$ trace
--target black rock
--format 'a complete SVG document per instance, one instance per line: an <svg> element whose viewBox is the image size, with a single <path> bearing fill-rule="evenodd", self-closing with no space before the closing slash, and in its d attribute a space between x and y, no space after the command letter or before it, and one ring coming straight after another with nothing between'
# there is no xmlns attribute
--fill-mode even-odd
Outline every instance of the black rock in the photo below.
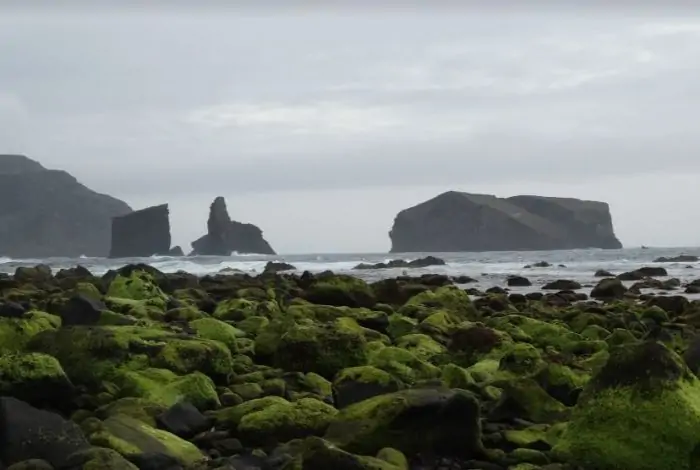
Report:
<svg viewBox="0 0 700 470"><path fill-rule="evenodd" d="M620 279L612 278L607 278L602 280L591 290L591 297L597 299L611 299L622 298L627 293L628 289L623 284Z"/></svg>
<svg viewBox="0 0 700 470"><path fill-rule="evenodd" d="M617 277L621 280L626 281L637 281L645 279L646 277L650 277L667 276L667 272L665 268L661 267L643 267L636 270L619 274Z"/></svg>
<svg viewBox="0 0 700 470"><path fill-rule="evenodd" d="M572 280L560 279L562 280L556 280L546 284L541 289L548 290L574 290L581 289L581 285L577 282Z"/></svg>
<svg viewBox="0 0 700 470"><path fill-rule="evenodd" d="M195 407L191 404L186 402L181 402L174 405L156 418L158 426L178 436L186 439L194 436L211 428L212 420L205 416Z"/></svg>
<svg viewBox="0 0 700 470"><path fill-rule="evenodd" d="M99 321L103 311L106 310L106 306L101 300L95 299L81 293L77 293L70 298L62 308L60 312L63 326L82 325L96 325Z"/></svg>
<svg viewBox="0 0 700 470"><path fill-rule="evenodd" d="M264 268L264 272L270 273L271 272L278 272L285 271L296 270L296 267L288 263L284 262L275 262L271 261L266 264Z"/></svg>
<svg viewBox="0 0 700 470"><path fill-rule="evenodd" d="M11 464L31 459L43 459L55 467L63 467L69 456L75 452L90 448L79 426L55 413L38 409L18 399L9 397L0 397L0 461L6 464Z"/></svg>
<svg viewBox="0 0 700 470"><path fill-rule="evenodd" d="M600 269L602 270L597 270L594 275L594 277L614 277L614 273L613 275L611 272L604 270Z"/></svg>
<svg viewBox="0 0 700 470"><path fill-rule="evenodd" d="M131 455L127 458L140 469L138 470L184 470L183 464L177 459L171 456L161 453L143 453L141 454L137 454Z"/></svg>
<svg viewBox="0 0 700 470"><path fill-rule="evenodd" d="M507 280L507 285L511 287L524 287L531 286L532 284L530 280L525 277L521 276L510 276Z"/></svg>
<svg viewBox="0 0 700 470"><path fill-rule="evenodd" d="M17 318L22 316L27 310L20 304L16 302L8 301L0 304L0 317L13 318Z"/></svg>
<svg viewBox="0 0 700 470"><path fill-rule="evenodd" d="M654 262L668 262L666 263L675 262L683 262L683 263L700 261L700 257L693 255L688 255L682 254L684 255L680 255L672 257L660 257L655 259Z"/></svg>

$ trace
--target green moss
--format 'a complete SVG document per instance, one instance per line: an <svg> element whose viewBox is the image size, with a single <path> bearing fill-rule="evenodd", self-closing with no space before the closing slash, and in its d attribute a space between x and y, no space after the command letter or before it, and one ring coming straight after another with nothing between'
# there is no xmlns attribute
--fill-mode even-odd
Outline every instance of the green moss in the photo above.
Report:
<svg viewBox="0 0 700 470"><path fill-rule="evenodd" d="M229 387L232 392L238 395L245 401L246 401L258 398L264 394L263 390L260 384L256 383L245 383L241 384L234 384Z"/></svg>
<svg viewBox="0 0 700 470"><path fill-rule="evenodd" d="M164 307L167 302L167 295L159 288L152 275L143 271L134 270L128 277L121 275L117 275L110 284L107 293L107 297L136 300L149 300L153 302L152 305L157 305Z"/></svg>
<svg viewBox="0 0 700 470"><path fill-rule="evenodd" d="M542 359L540 352L532 345L525 343L516 343L507 347L499 362L499 370L513 373L519 375L528 375L536 373L544 367L545 363Z"/></svg>
<svg viewBox="0 0 700 470"><path fill-rule="evenodd" d="M477 318L478 314L468 294L464 291L454 286L445 286L432 291L428 290L420 293L412 297L404 306L399 309L398 313L416 318L420 320L424 320L437 311L443 311L450 315L453 320L458 322L464 320L473 320Z"/></svg>
<svg viewBox="0 0 700 470"><path fill-rule="evenodd" d="M288 371L314 372L330 379L341 369L366 363L366 340L360 329L341 319L331 324L325 325L295 325L291 327L280 336L277 346L273 354L272 361L275 366ZM256 339L256 353L259 343Z"/></svg>
<svg viewBox="0 0 700 470"><path fill-rule="evenodd" d="M74 288L74 292L84 295L93 299L102 299L102 294L94 284L86 282L78 282Z"/></svg>
<svg viewBox="0 0 700 470"><path fill-rule="evenodd" d="M412 318L396 313L389 316L389 321L388 332L392 339L396 340L402 336L410 334L415 332L418 325L418 321Z"/></svg>
<svg viewBox="0 0 700 470"><path fill-rule="evenodd" d="M450 388L468 389L477 384L475 380L470 373L470 372L465 369L454 364L447 364L441 368L441 378L444 384Z"/></svg>
<svg viewBox="0 0 700 470"><path fill-rule="evenodd" d="M499 317L494 317L487 320L487 325L506 332L515 340L521 342L528 342L542 348L551 347L563 352L570 352L579 347L579 343L585 340L582 336L572 331L563 323L551 322L544 321L520 315L506 315Z"/></svg>
<svg viewBox="0 0 700 470"><path fill-rule="evenodd" d="M317 304L336 306L359 307L364 307L371 308L377 303L371 288L366 282L353 276L345 275L333 275L322 277L307 289L304 296L307 301Z"/></svg>
<svg viewBox="0 0 700 470"><path fill-rule="evenodd" d="M194 445L168 432L154 428L138 420L125 415L118 414L110 417L103 422L103 430L90 436L90 442L94 445L111 448L124 455L129 455L147 453L162 453L176 458L187 464L192 464L204 459L202 452Z"/></svg>
<svg viewBox="0 0 700 470"><path fill-rule="evenodd" d="M236 323L236 327L240 330L244 332L249 336L253 338L257 336L259 332L267 326L270 322L266 317L258 316L252 316L247 318Z"/></svg>
<svg viewBox="0 0 700 470"><path fill-rule="evenodd" d="M71 468L79 468L82 470L139 470L136 466L127 460L120 454L112 449L96 447L94 447L72 454L68 460Z"/></svg>
<svg viewBox="0 0 700 470"><path fill-rule="evenodd" d="M153 366L168 369L178 374L187 374L196 371L200 371L216 380L224 380L233 371L233 362L230 350L222 343L214 340L172 337L167 339L165 345L151 361Z"/></svg>
<svg viewBox="0 0 700 470"><path fill-rule="evenodd" d="M698 430L700 426L700 381L690 373L677 355L661 344L651 342L642 344L621 346L614 349L608 362L587 386L576 407L570 422L554 449L556 456L576 465L603 470L672 470L688 470L697 468Z"/></svg>
<svg viewBox="0 0 700 470"><path fill-rule="evenodd" d="M323 434L337 412L335 408L312 398L303 398L295 402L276 403L257 411L245 415L241 420L238 427L238 432L241 438L254 445L268 445L306 436Z"/></svg>
<svg viewBox="0 0 700 470"><path fill-rule="evenodd" d="M172 309L166 311L164 316L164 320L168 322L188 322L206 317L205 313L201 311L195 306L185 306Z"/></svg>
<svg viewBox="0 0 700 470"><path fill-rule="evenodd" d="M207 339L219 341L227 346L234 355L237 351L237 346L236 339L245 336L246 333L234 327L229 324L213 318L203 318L190 322L190 326L195 330L200 337Z"/></svg>
<svg viewBox="0 0 700 470"><path fill-rule="evenodd" d="M303 441L300 451L294 452L296 458L290 462L289 467L285 466L285 470L324 469L382 470L407 470L407 467L400 466L400 452L393 449L384 449L381 456L398 461L398 465L383 459L352 454L342 450L328 442L317 437L310 437Z"/></svg>
<svg viewBox="0 0 700 470"><path fill-rule="evenodd" d="M598 325L590 325L585 328L581 333L582 337L592 340L603 340L610 335L610 331Z"/></svg>
<svg viewBox="0 0 700 470"><path fill-rule="evenodd" d="M254 316L262 316L268 318L273 318L279 316L280 312L278 304L274 301L257 301L238 298L232 298L224 300L218 304L213 314L214 317L223 321L228 321L239 322Z"/></svg>
<svg viewBox="0 0 700 470"><path fill-rule="evenodd" d="M51 356L37 353L29 353L27 354L10 354L0 355L0 395L14 396L37 406L41 406L46 403L55 403L69 401L73 386L63 370L58 360ZM51 390L53 394L47 394L45 390Z"/></svg>
<svg viewBox="0 0 700 470"><path fill-rule="evenodd" d="M156 417L168 409L169 405L154 403L145 399L128 397L129 398L122 398L101 407L95 411L95 416L102 420L107 419L112 416L121 415L125 415L138 420L153 427L156 427ZM86 428L90 429L89 423Z"/></svg>
<svg viewBox="0 0 700 470"><path fill-rule="evenodd" d="M396 449L390 448L383 448L377 453L377 458L391 464L398 470L409 470L409 465L408 460L402 452Z"/></svg>
<svg viewBox="0 0 700 470"><path fill-rule="evenodd" d="M497 385L503 389L503 394L497 408L502 409L506 415L513 416L513 410L516 410L517 416L535 423L550 423L565 420L569 413L569 409L564 405L546 393L538 383L532 379L526 378L514 379L507 382Z"/></svg>
<svg viewBox="0 0 700 470"><path fill-rule="evenodd" d="M445 354L447 351L445 347L433 339L429 336L422 334L411 334L401 337L397 342L397 346L411 352L420 359L427 361L431 361Z"/></svg>
<svg viewBox="0 0 700 470"><path fill-rule="evenodd" d="M216 422L217 427L221 427L225 429L236 430L243 417L251 413L265 409L274 405L283 404L288 404L289 402L283 398L275 396L270 396L256 399L231 407L224 408L220 410L213 412L212 415Z"/></svg>
<svg viewBox="0 0 700 470"><path fill-rule="evenodd" d="M114 380L120 386L120 395L143 398L148 401L170 407L180 401L186 401L203 410L211 409L220 406L219 400L214 384L211 379L202 373L196 372L183 376L179 376L169 370L150 368L136 371L124 370L118 371Z"/></svg>
<svg viewBox="0 0 700 470"><path fill-rule="evenodd" d="M420 323L419 328L420 331L433 337L442 338L448 337L451 332L458 324L448 312L444 311L439 311L432 314L426 318Z"/></svg>
<svg viewBox="0 0 700 470"><path fill-rule="evenodd" d="M372 366L359 366L345 369L339 372L335 378L333 384L336 385L349 381L361 383L372 383L387 386L395 383L395 379L387 372Z"/></svg>
<svg viewBox="0 0 700 470"><path fill-rule="evenodd" d="M346 451L366 455L376 454L381 448L389 447L415 455L422 452L432 452L438 455L458 455L471 456L478 455L481 451L479 416L479 403L473 395L465 391L440 390L431 388L418 388L380 395L351 405L340 411L329 428L324 438Z"/></svg>
<svg viewBox="0 0 700 470"><path fill-rule="evenodd" d="M440 369L433 365L419 358L414 354L404 349L396 347L386 347L373 352L369 358L369 364L377 368L388 372L407 384L412 384L419 380L424 379L436 378L440 376Z"/></svg>
<svg viewBox="0 0 700 470"><path fill-rule="evenodd" d="M629 331L624 329L616 328L612 332L605 340L610 346L616 346L620 345L637 343L638 339Z"/></svg>
<svg viewBox="0 0 700 470"><path fill-rule="evenodd" d="M19 352L26 350L29 341L36 335L44 331L53 330L60 327L61 323L60 317L37 311L32 311L19 318L10 318L0 317L0 354L6 353Z"/></svg>

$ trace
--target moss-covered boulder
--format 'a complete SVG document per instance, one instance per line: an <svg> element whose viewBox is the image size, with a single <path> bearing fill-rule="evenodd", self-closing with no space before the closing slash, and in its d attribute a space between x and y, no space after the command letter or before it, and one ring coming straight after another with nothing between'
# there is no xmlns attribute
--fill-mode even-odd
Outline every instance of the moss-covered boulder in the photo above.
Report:
<svg viewBox="0 0 700 470"><path fill-rule="evenodd" d="M137 466L130 462L123 456L114 450L100 447L95 447L82 451L69 455L65 468L73 469L92 470L138 470Z"/></svg>
<svg viewBox="0 0 700 470"><path fill-rule="evenodd" d="M0 354L7 353L20 352L25 351L30 340L36 335L44 331L55 330L61 325L60 317L37 311L31 311L18 318L12 318L0 317Z"/></svg>
<svg viewBox="0 0 700 470"><path fill-rule="evenodd" d="M223 300L219 302L213 314L214 317L223 321L228 321L239 322L254 316L261 316L267 318L273 318L279 316L280 312L279 306L276 302L271 300L263 301L240 298L233 298Z"/></svg>
<svg viewBox="0 0 700 470"><path fill-rule="evenodd" d="M22 400L34 406L41 408L49 407L63 410L68 409L74 395L75 389L73 385L66 375L57 359L48 355L36 353L0 354L0 395L11 396Z"/></svg>
<svg viewBox="0 0 700 470"><path fill-rule="evenodd" d="M403 387L402 383L389 373L385 371L372 366L359 366L350 368L344 369L337 374L333 382L333 391L335 399L335 403L338 408L344 408L348 406L376 396L398 391Z"/></svg>
<svg viewBox="0 0 700 470"><path fill-rule="evenodd" d="M281 334L278 339L272 355L272 365L288 371L314 372L331 380L337 372L345 368L365 364L367 359L366 340L362 330L358 327L340 319L330 324L294 324ZM256 340L256 349L260 341Z"/></svg>
<svg viewBox="0 0 700 470"><path fill-rule="evenodd" d="M153 427L132 417L121 414L116 414L95 425L88 437L92 445L112 449L125 456L130 456L154 453L164 454L174 458L186 464L192 464L205 458L201 451L194 445L168 432Z"/></svg>
<svg viewBox="0 0 700 470"><path fill-rule="evenodd" d="M698 468L700 443L700 381L688 369L680 358L665 346L657 342L649 341L639 344L623 345L611 348L609 361L589 382L580 398L570 422L554 449L557 456L575 465L603 470L652 470L688 470Z"/></svg>
<svg viewBox="0 0 700 470"><path fill-rule="evenodd" d="M408 470L408 463L402 453L394 449L383 449L375 457L355 455L342 450L326 440L316 437L310 437L302 443L299 453L294 461L293 465L301 470L324 470L328 469L341 470Z"/></svg>
<svg viewBox="0 0 700 470"><path fill-rule="evenodd" d="M370 286L364 281L355 277L347 275L338 275L331 274L327 275L319 275L315 282L307 288L304 294L304 298L308 301L317 304L336 306L359 307L371 308L376 304L376 300Z"/></svg>
<svg viewBox="0 0 700 470"><path fill-rule="evenodd" d="M202 338L218 341L226 345L234 355L237 351L237 339L245 336L247 334L244 331L240 330L229 324L213 318L203 318L189 322L189 324L197 333Z"/></svg>
<svg viewBox="0 0 700 470"><path fill-rule="evenodd" d="M479 403L473 395L463 390L421 388L401 391L378 396L352 405L340 411L328 429L325 438L344 450L363 455L374 455L383 448L390 447L397 449L409 455L414 455L425 452L444 456L451 455L473 458L482 455L481 434L479 416Z"/></svg>
<svg viewBox="0 0 700 470"><path fill-rule="evenodd" d="M334 416L337 414L337 410L331 406L313 398L303 398L294 402L277 402L266 407L247 414L242 417L237 428L237 434L242 441L251 445L267 446L313 435L323 435Z"/></svg>
<svg viewBox="0 0 700 470"><path fill-rule="evenodd" d="M183 376L179 376L167 369L148 368L139 370L130 370L126 368L122 368L116 371L112 379L119 389L118 394L124 397L136 397L168 407L184 400L192 404L201 410L207 410L218 408L220 404L213 381L203 373L195 372Z"/></svg>
<svg viewBox="0 0 700 470"><path fill-rule="evenodd" d="M368 364L391 374L405 384L411 385L421 380L436 378L440 376L440 369L432 364L420 358L408 350L392 346L387 347L381 347L371 352L369 356Z"/></svg>
<svg viewBox="0 0 700 470"><path fill-rule="evenodd" d="M477 318L478 314L468 294L463 290L455 286L449 285L434 290L428 290L414 296L402 307L398 311L398 313L417 319L421 321L428 317L437 311L446 311L455 321L468 320L473 320Z"/></svg>

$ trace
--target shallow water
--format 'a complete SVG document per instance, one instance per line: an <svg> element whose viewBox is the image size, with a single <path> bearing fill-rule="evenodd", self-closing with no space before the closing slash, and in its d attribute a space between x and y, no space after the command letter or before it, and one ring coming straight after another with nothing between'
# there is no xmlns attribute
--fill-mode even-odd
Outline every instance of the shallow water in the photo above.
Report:
<svg viewBox="0 0 700 470"><path fill-rule="evenodd" d="M14 260L0 257L0 272L12 273L19 266L31 266L41 263L49 264L54 270L82 265L98 275L128 263L145 263L165 272L174 272L182 270L199 275L216 273L224 269L234 269L253 274L261 272L268 261L283 261L293 264L300 271L321 272L327 270L355 275L369 281L398 276L404 273L419 275L427 273L438 273L454 276L467 275L478 281L470 286L482 289L497 285L505 286L506 277L516 274L528 277L534 284L529 288L514 288L513 291L531 291L554 279L572 279L589 288L597 281L593 276L596 270L605 269L615 274L645 266L658 265L665 267L671 277L678 277L683 283L700 277L700 263L653 263L654 259L662 256L670 257L682 254L700 255L700 247L680 247L676 248L663 248L607 250L594 249L582 250L514 252L448 253L374 254L370 253L350 254L313 254L268 256L262 255L235 255L228 257L159 257L122 259L88 258L63 258ZM436 256L445 260L448 265L417 269L352 270L359 263L378 263L400 258L410 260L428 255ZM546 260L552 267L525 269L523 266Z"/></svg>

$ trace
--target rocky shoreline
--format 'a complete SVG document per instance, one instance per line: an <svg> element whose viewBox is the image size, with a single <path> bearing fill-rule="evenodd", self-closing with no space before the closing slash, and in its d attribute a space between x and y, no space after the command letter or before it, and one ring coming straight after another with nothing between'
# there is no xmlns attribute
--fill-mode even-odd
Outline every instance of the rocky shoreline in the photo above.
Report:
<svg viewBox="0 0 700 470"><path fill-rule="evenodd" d="M350 275L266 272L260 275L222 274L199 277L183 272L166 274L146 265L128 265L99 277L80 267L55 272L43 265L18 268L13 275L0 275L0 467L11 470L180 469L254 470L392 470L471 469L476 470L697 469L700 420L700 340L696 338L700 303L681 295L648 295L623 283L623 279L673 289L700 287L700 281L682 285L653 279L661 272L639 269L625 276L601 277L589 297L564 278L528 294L507 291L508 286L474 292L465 281L442 275L405 276L369 283ZM509 282L514 287L528 285L522 276Z"/></svg>

